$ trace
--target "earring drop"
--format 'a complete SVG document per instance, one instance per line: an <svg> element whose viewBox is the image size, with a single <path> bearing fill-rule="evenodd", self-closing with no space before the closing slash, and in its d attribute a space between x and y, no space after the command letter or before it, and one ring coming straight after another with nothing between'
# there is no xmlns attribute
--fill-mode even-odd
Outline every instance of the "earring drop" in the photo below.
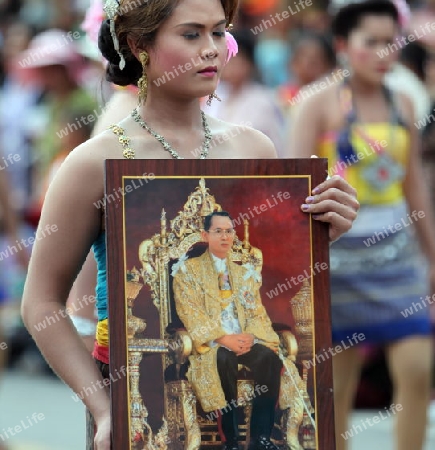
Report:
<svg viewBox="0 0 435 450"><path fill-rule="evenodd" d="M217 99L220 103L221 101L221 99L215 94L217 93L212 93L214 94L210 94L206 103L208 107L209 106L210 107L212 103L213 99Z"/></svg>
<svg viewBox="0 0 435 450"><path fill-rule="evenodd" d="M144 51L139 54L139 58L142 65L143 70L143 74L141 78L140 78L138 82L139 94L139 104L143 104L146 102L148 86L148 78L146 72L146 67L149 61L149 57L148 53Z"/></svg>

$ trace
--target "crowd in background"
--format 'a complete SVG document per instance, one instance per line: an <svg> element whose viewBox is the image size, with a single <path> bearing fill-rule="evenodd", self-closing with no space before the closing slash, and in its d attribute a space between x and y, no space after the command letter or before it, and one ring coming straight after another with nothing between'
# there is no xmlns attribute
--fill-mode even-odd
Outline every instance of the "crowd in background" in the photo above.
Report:
<svg viewBox="0 0 435 450"><path fill-rule="evenodd" d="M28 339L16 330L21 329L16 309L8 307L18 305L31 247L30 238L34 235L45 191L56 169L70 151L91 136L93 126L115 89L104 80L104 66L95 44L81 28L90 0L0 0L0 253L0 305L9 315L0 316L6 338L12 342L10 361L28 365L30 355L26 354ZM292 121L292 117L300 102L315 92L321 80L340 82L345 75L346 64L335 51L330 33L331 5L325 0L300 2L292 0L244 0L234 34L239 44L239 55L227 66L217 93L222 100L205 109L211 114L230 122L247 123L268 135L274 143L280 156L287 156L286 132ZM423 27L427 22L435 23L435 0L409 2L414 12L408 28L409 35L419 30L419 38L400 48L400 60L392 73L387 75L387 83L398 87L412 98L417 113L416 124L423 138L421 156L425 162L428 179L435 197L434 167L435 159L435 29L423 34ZM58 46L48 55L37 57L38 49L51 42ZM285 10L290 12L287 19L279 20Z"/></svg>

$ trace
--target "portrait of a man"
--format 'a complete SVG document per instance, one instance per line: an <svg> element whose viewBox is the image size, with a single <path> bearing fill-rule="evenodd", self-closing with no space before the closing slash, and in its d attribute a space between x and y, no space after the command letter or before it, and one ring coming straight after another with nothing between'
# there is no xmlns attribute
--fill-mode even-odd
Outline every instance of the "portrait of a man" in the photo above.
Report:
<svg viewBox="0 0 435 450"><path fill-rule="evenodd" d="M114 407L129 410L128 422L121 411L113 426L117 436L116 448L160 450L209 450L264 449L312 450L320 448L332 449L330 369L329 361L316 365L310 365L316 352L328 343L327 273L311 270L326 260L328 243L322 244L318 237L327 232L301 210L300 206L315 183L323 176L294 175L291 168L278 166L278 175L217 176L200 173L194 176L160 175L152 182L132 190L124 199L124 206L113 210L112 230L123 230L122 240L117 240L119 233L112 233L112 262L119 279L111 287L115 300L110 303L112 317L120 323L112 339L112 359L116 367L125 365L130 375L114 384L112 393ZM136 180L129 170L122 184L124 191ZM126 298L120 304L116 298Z"/></svg>
<svg viewBox="0 0 435 450"><path fill-rule="evenodd" d="M238 365L242 364L252 372L255 385L259 387L253 400L250 428L250 450L277 449L270 439L274 423L275 407L279 398L282 362L278 354L279 340L260 298L261 276L251 265L239 265L229 259L235 236L232 219L226 211L216 211L205 217L203 229L201 233L202 239L209 247L202 256L186 260L182 258L173 268L173 286L177 312L193 341L194 351L189 358L190 366L187 376L202 407L205 412L220 410L222 415L221 424L225 441L224 450L238 450L237 397L237 383Z"/></svg>

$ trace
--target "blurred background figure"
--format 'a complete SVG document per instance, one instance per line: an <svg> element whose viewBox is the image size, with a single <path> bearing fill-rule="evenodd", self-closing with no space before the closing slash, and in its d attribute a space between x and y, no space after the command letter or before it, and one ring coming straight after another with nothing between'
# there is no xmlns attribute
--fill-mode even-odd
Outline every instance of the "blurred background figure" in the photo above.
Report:
<svg viewBox="0 0 435 450"><path fill-rule="evenodd" d="M29 48L18 56L16 63L20 68L20 73L25 81L43 90L44 97L39 114L41 122L39 132L35 134L33 143L38 172L36 176L36 187L41 187L42 180L46 177L49 166L62 151L64 136L78 131L89 122L93 124L97 120L99 106L97 102L81 84L82 77L85 67L84 57L79 53L77 42L81 34L77 32L64 32L59 29L50 29L39 34L31 41ZM64 126L62 119L65 109L69 112L73 120Z"/></svg>
<svg viewBox="0 0 435 450"><path fill-rule="evenodd" d="M291 16L285 20L280 14L286 10L289 2L280 0L269 3L266 9L266 3L250 29L251 33L257 39L257 44L254 51L255 61L262 79L265 85L271 88L275 88L288 80L289 75L287 66L287 62L291 54L291 50L288 44L289 33L295 28L297 14Z"/></svg>
<svg viewBox="0 0 435 450"><path fill-rule="evenodd" d="M99 61L96 65L97 52L84 42L84 34L78 31L84 7L73 9L71 2L23 2L22 8L8 9L9 18L1 28L2 56L1 65L3 72L0 94L0 135L1 149L16 157L16 162L6 168L9 180L8 198L20 224L18 233L20 238L27 239L32 236L38 221L45 190L61 163L71 150L89 138L94 124L102 113L102 102L112 93L105 87L102 74L104 69ZM16 301L22 296L20 290L25 277L25 268L14 260L25 257L25 250L1 262L0 278L7 279L2 290L11 299L7 332L9 343L11 367L18 365L34 372L50 372L34 346L33 342L19 320L19 305ZM7 248L8 240L2 239L0 250ZM53 24L64 28L50 28Z"/></svg>
<svg viewBox="0 0 435 450"><path fill-rule="evenodd" d="M21 239L26 239L33 233L33 228L24 222L30 202L32 187L33 154L31 143L32 132L37 117L34 113L41 101L42 91L37 87L28 85L19 77L15 62L16 56L26 49L33 35L32 28L14 18L1 24L1 59L2 75L0 89L0 252L0 298L0 327L8 345L8 352L13 360L13 349L10 343L12 335L20 324L17 312L26 273L30 249L18 244ZM6 17L18 11L14 8L8 9L4 4ZM0 352L4 365L6 352ZM0 343L4 341L0 337Z"/></svg>
<svg viewBox="0 0 435 450"><path fill-rule="evenodd" d="M427 29L427 24L432 25L435 21L435 0L423 0L418 2L413 2L414 9L413 14L406 30L410 34L416 35L418 30L418 38L416 42L408 44L402 51L406 60L405 64L408 68L412 68L406 62L413 61L414 67L418 67L418 70L414 70L418 77L424 84L425 94L420 93L418 97L419 101L417 108L418 118L416 125L422 136L422 155L424 164L426 179L430 189L432 204L435 205L435 32L431 28ZM432 309L432 320L435 336L435 306ZM435 401L432 405L432 410L431 415L435 422ZM407 89L407 83L402 83L402 89ZM427 111L423 114L424 108Z"/></svg>
<svg viewBox="0 0 435 450"><path fill-rule="evenodd" d="M312 6L307 8L304 13L296 15L300 20L299 29L303 31L312 32L322 34L326 34L330 33L331 21L331 17L328 11L328 7L329 3L328 0L313 0Z"/></svg>
<svg viewBox="0 0 435 450"><path fill-rule="evenodd" d="M427 68L430 54L425 46L419 41L411 42L401 50L399 56L399 60L392 69L386 76L385 81L390 88L401 91L407 94L413 103L417 120L422 120L430 113L431 100L427 84Z"/></svg>
<svg viewBox="0 0 435 450"><path fill-rule="evenodd" d="M324 76L331 75L337 64L335 52L329 37L325 35L310 31L306 31L299 36L292 47L291 57L288 63L288 67L290 75L290 81L278 88L278 95L284 112L288 113L294 99L296 98L301 88L321 79Z"/></svg>
<svg viewBox="0 0 435 450"><path fill-rule="evenodd" d="M9 194L11 189L6 172L0 169L0 204L1 230L4 237L2 244L0 258L1 268L3 269L5 262L9 257L14 256L15 262L23 272L27 269L29 254L24 251L15 252L14 248L20 240L19 223L19 219L12 207L11 200ZM19 289L17 293L11 288L11 284L7 282L8 271L2 270L0 272L0 345L4 343L8 343L7 339L10 329L6 329L5 309L12 300L19 300L15 296L20 294ZM0 351L0 377L6 364L8 350L2 348ZM7 247L5 251L3 247Z"/></svg>
<svg viewBox="0 0 435 450"><path fill-rule="evenodd" d="M18 79L13 62L14 58L27 47L28 43L32 36L32 30L25 24L15 21L11 21L3 27L3 45L1 49L1 58L3 70L2 83L0 87L0 243L0 251L2 255L0 263L0 325L4 339L0 338L0 343L7 339L7 343L18 320L8 320L9 316L8 312L12 306L16 304L21 297L29 255L28 249L20 249L17 245L21 238L25 238L31 232L30 228L24 225L23 219L28 206L31 193L31 179L30 175L32 164L31 146L29 141L31 131L29 126L32 122L32 108L37 105L41 94L39 90L25 85ZM1 366L5 363L6 352L0 352Z"/></svg>
<svg viewBox="0 0 435 450"><path fill-rule="evenodd" d="M33 164L33 159L31 141L33 133L33 127L38 125L37 109L42 100L43 93L40 87L27 84L19 75L19 70L16 66L16 59L27 47L33 35L33 30L27 25L18 21L12 21L4 28L3 43L1 50L4 73L3 81L0 90L0 145L4 153L7 151L17 156L16 164L11 164L6 168L9 174L10 180L14 187L11 193L13 206L18 215L22 215L27 208L31 192L31 175Z"/></svg>
<svg viewBox="0 0 435 450"><path fill-rule="evenodd" d="M352 230L331 246L331 287L333 342L338 343L357 330L365 336L364 343L384 347L394 389L393 402L404 409L396 415L395 448L399 450L422 450L424 446L433 367L433 344L431 334L429 303L408 317L402 312L435 291L435 236L432 225L434 218L422 172L420 145L413 104L403 91L394 92L385 85L385 76L394 66L399 56L399 49L380 54L393 43L400 32L404 17L403 10L388 0L365 0L356 2L338 1L332 27L339 59L350 71L349 77L317 93L302 103L295 116L288 144L291 157L309 157L312 153L329 159L329 176L338 174L344 177L357 189L361 210ZM353 404L365 356L359 347L352 347L333 357L334 390L337 450L347 449L348 418ZM404 52L403 61L409 68L409 76L423 83L424 54L419 58L411 58ZM403 227L402 219L407 217L408 211L423 211L428 218ZM417 237L427 257L428 272L416 243ZM385 231L397 223L402 224L394 233Z"/></svg>
<svg viewBox="0 0 435 450"><path fill-rule="evenodd" d="M410 21L406 29L406 33L413 34L417 38L416 42L429 52L429 58L425 67L426 73L426 78L425 82L431 96L432 101L435 101L435 59L431 56L435 51L435 32L430 27L431 24L435 22L435 0L422 0L424 1L417 2ZM429 23L429 29L426 27Z"/></svg>

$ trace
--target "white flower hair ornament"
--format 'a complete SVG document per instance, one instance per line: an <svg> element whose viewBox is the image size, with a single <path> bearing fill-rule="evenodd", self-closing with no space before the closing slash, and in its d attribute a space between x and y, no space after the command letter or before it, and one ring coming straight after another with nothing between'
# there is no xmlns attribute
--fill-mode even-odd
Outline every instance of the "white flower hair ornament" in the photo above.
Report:
<svg viewBox="0 0 435 450"><path fill-rule="evenodd" d="M104 11L109 21L111 34L114 45L115 50L119 56L120 60L119 67L121 71L125 68L126 62L124 57L120 49L119 41L116 35L115 24L116 17L120 14L121 10L120 0L106 0L104 7Z"/></svg>

